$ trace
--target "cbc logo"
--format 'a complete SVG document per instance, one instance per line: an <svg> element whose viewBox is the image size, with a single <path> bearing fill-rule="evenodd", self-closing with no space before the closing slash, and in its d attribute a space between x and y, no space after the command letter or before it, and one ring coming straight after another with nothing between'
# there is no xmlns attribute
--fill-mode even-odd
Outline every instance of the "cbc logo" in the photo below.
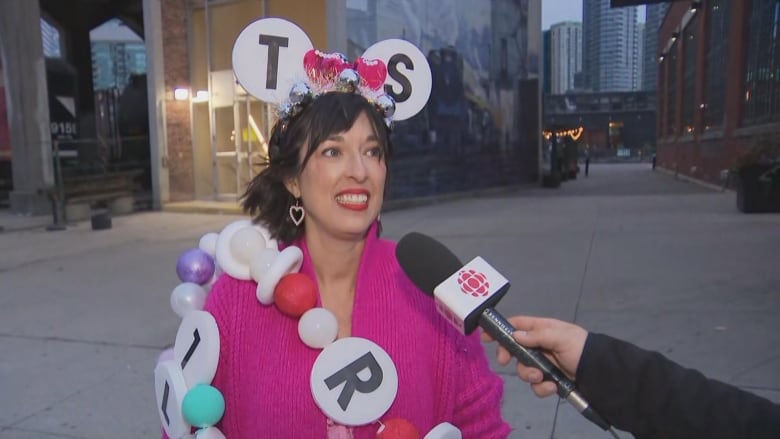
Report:
<svg viewBox="0 0 780 439"><path fill-rule="evenodd" d="M458 283L463 293L476 297L485 296L489 293L489 288L490 286L486 276L484 274L473 269L461 270L458 277Z"/></svg>

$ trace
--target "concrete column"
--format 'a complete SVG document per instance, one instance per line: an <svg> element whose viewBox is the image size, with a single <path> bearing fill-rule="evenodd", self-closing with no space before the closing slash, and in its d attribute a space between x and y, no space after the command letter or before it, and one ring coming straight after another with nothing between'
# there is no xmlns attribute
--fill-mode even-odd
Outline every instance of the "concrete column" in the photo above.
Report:
<svg viewBox="0 0 780 439"><path fill-rule="evenodd" d="M144 35L147 57L147 82L149 123L150 159L152 178L153 204L155 209L161 209L163 204L169 202L169 181L166 128L165 106L165 86L162 33L161 5L159 0L143 0L144 30Z"/></svg>
<svg viewBox="0 0 780 439"><path fill-rule="evenodd" d="M2 0L0 4L0 51L5 79L12 156L13 190L10 195L11 208L14 212L29 214L42 214L51 211L51 206L45 191L54 185L54 178L45 64L43 54L40 24L40 11L38 1L22 0Z"/></svg>
<svg viewBox="0 0 780 439"><path fill-rule="evenodd" d="M334 52L347 53L347 39L346 0L326 0L327 24L326 22L327 36L327 51Z"/></svg>

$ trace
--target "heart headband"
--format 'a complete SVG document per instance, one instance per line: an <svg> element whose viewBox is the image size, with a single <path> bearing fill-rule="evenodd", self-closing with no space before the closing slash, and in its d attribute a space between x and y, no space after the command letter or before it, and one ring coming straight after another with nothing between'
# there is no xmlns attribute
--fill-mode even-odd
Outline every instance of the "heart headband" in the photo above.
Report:
<svg viewBox="0 0 780 439"><path fill-rule="evenodd" d="M278 18L262 18L245 27L235 41L232 54L233 68L238 83L250 94L263 101L279 106L279 115L282 119L294 116L310 102L322 94L334 91L359 93L375 105L384 116L387 123L408 119L423 109L430 95L432 82L431 70L427 60L419 49L407 41L399 39L391 39L378 42L370 47L351 64L344 55L337 53L325 53L314 49L310 40L303 30L289 21Z"/></svg>

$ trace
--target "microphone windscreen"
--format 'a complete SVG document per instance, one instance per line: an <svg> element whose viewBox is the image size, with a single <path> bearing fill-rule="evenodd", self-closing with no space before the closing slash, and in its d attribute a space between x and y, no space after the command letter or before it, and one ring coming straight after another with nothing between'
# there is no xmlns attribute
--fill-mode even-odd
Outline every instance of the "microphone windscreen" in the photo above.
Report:
<svg viewBox="0 0 780 439"><path fill-rule="evenodd" d="M417 287L427 294L433 295L434 288L460 269L463 265L456 255L440 242L429 236L416 232L412 232L402 237L396 247L396 257L402 269Z"/></svg>

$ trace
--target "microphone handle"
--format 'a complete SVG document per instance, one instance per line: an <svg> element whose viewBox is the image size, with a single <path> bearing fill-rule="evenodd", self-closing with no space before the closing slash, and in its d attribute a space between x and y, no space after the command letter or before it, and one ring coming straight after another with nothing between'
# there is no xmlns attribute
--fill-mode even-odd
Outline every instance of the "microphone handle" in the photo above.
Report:
<svg viewBox="0 0 780 439"><path fill-rule="evenodd" d="M526 366L542 370L544 380L556 382L557 388L557 394L562 398L567 400L581 414L604 430L610 430L610 424L591 408L589 404L576 389L574 383L546 357L539 350L525 347L519 344L512 335L516 329L497 311L492 308L486 308L480 316L479 325L502 346L508 350L516 359Z"/></svg>

